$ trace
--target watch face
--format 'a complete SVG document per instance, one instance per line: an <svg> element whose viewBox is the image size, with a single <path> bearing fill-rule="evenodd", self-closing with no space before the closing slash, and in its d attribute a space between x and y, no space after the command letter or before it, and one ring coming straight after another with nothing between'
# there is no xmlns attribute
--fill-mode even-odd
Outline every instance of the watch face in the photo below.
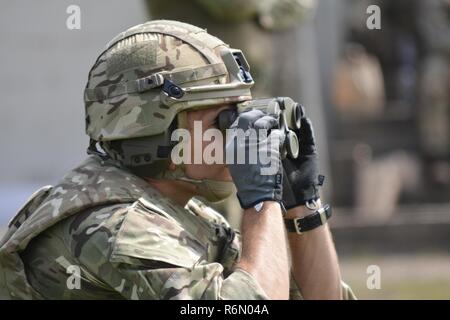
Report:
<svg viewBox="0 0 450 320"><path fill-rule="evenodd" d="M263 206L263 202L259 202L261 203L256 204L254 207L256 211L256 212L260 212L261 211Z"/></svg>

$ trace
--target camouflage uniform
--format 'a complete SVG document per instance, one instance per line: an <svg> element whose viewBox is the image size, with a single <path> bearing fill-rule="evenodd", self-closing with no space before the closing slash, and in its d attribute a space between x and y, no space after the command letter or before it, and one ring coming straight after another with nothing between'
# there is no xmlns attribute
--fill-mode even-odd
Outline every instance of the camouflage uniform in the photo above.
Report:
<svg viewBox="0 0 450 320"><path fill-rule="evenodd" d="M86 161L66 175L58 185L44 188L35 194L11 221L8 231L0 243L0 299L267 299L266 295L254 278L244 270L233 267L240 257L240 238L238 232L229 227L228 223L221 215L194 198L183 208L161 195L144 180L132 174L111 160L105 161L96 156L91 156ZM80 287L70 286L74 276L70 271L71 265L80 269ZM300 291L291 277L290 299L302 299ZM354 299L353 293L343 282L342 287L344 299Z"/></svg>
<svg viewBox="0 0 450 320"><path fill-rule="evenodd" d="M239 238L220 215L193 198L184 209L161 195L146 182L110 161L103 161L96 156L92 156L63 178L62 182L37 194L18 214L11 222L10 228L1 243L0 256L0 298L101 299L262 299L267 297L252 276L240 269L232 270L232 266L238 260L240 247ZM79 267L81 271L81 288L70 289L69 265Z"/></svg>

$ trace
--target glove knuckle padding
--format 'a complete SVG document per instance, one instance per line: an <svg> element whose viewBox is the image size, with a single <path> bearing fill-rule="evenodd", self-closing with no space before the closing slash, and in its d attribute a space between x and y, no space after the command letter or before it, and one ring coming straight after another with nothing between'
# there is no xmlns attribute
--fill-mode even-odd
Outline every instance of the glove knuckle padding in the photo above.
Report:
<svg viewBox="0 0 450 320"><path fill-rule="evenodd" d="M254 122L254 128L257 129L270 129L274 128L278 126L278 121L274 116L266 115L258 119Z"/></svg>
<svg viewBox="0 0 450 320"><path fill-rule="evenodd" d="M247 129L254 126L255 121L256 121L264 116L264 114L261 110L253 109L243 113L238 117L237 122L237 127L243 129Z"/></svg>

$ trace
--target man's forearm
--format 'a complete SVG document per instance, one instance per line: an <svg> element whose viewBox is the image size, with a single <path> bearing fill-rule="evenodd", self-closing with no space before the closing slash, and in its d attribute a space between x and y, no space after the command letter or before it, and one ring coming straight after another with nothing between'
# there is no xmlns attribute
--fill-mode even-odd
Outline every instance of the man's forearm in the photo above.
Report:
<svg viewBox="0 0 450 320"><path fill-rule="evenodd" d="M328 225L326 224L302 234L289 233L288 236L292 261L292 271L295 279L305 299L342 299L341 286L341 278L337 256ZM304 207L298 207L288 211L286 218L291 218L304 217L309 211Z"/></svg>
<svg viewBox="0 0 450 320"><path fill-rule="evenodd" d="M244 210L242 222L242 256L240 261L236 266L245 270L254 276L256 280L262 288L271 299L289 299L289 271L287 249L285 238L285 233L280 205L275 202L264 202L262 211L258 213L253 209Z"/></svg>

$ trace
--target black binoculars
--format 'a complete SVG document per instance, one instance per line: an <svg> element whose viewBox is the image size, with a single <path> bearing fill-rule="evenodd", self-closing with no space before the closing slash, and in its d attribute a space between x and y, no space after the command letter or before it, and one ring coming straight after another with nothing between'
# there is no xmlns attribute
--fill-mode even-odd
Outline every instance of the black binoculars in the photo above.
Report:
<svg viewBox="0 0 450 320"><path fill-rule="evenodd" d="M299 132L301 125L301 120L304 115L302 106L288 97L277 97L275 98L255 99L236 104L236 109L227 109L219 113L217 121L218 128L223 132L230 127L240 114L250 109L259 109L265 113L269 114L276 115L279 121L279 129L285 132L285 140L281 147L280 154L283 159L287 157L294 159L298 157L299 151L299 138L295 132Z"/></svg>

